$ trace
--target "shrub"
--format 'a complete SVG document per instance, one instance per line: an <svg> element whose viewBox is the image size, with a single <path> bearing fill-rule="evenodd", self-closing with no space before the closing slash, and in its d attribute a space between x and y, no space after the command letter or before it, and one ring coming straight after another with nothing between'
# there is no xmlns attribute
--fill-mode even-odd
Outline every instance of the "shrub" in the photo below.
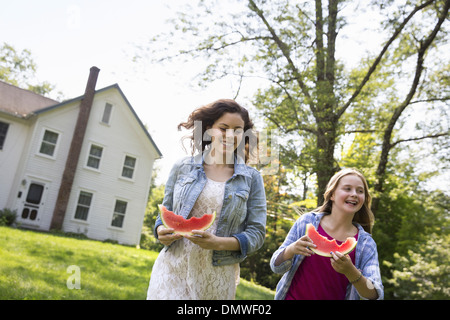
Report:
<svg viewBox="0 0 450 320"><path fill-rule="evenodd" d="M0 210L0 226L10 226L15 222L17 215L17 211L6 208L2 209L4 210Z"/></svg>
<svg viewBox="0 0 450 320"><path fill-rule="evenodd" d="M417 246L416 250L408 250L407 255L401 257L398 253L394 254L394 262L383 261L390 267L394 269L392 279L388 279L386 284L390 285L394 289L393 297L397 299L431 299L448 300L450 297L450 236L447 235L442 237L432 234L427 242Z"/></svg>

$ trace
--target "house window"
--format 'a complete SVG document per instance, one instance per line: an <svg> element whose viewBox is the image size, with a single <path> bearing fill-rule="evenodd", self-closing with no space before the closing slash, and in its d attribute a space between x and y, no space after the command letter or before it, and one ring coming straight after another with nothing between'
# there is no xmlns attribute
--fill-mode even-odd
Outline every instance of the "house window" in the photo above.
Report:
<svg viewBox="0 0 450 320"><path fill-rule="evenodd" d="M101 122L107 124L109 124L112 110L112 104L108 103L105 104L105 105L103 114Z"/></svg>
<svg viewBox="0 0 450 320"><path fill-rule="evenodd" d="M49 130L45 130L45 131L40 148L39 152L42 154L48 155L53 157L55 151L58 138L58 133L53 132Z"/></svg>
<svg viewBox="0 0 450 320"><path fill-rule="evenodd" d="M115 207L111 224L112 226L122 228L126 210L127 204L127 202L119 200L116 200Z"/></svg>
<svg viewBox="0 0 450 320"><path fill-rule="evenodd" d="M4 149L3 148L9 126L9 124L8 123L0 122L0 150Z"/></svg>
<svg viewBox="0 0 450 320"><path fill-rule="evenodd" d="M91 145L90 151L87 163L87 166L92 168L99 169L100 162L102 154L103 148L99 146L93 145Z"/></svg>
<svg viewBox="0 0 450 320"><path fill-rule="evenodd" d="M88 217L89 210L91 205L93 194L88 192L81 191L79 195L78 202L75 214L75 219L83 220L86 221Z"/></svg>
<svg viewBox="0 0 450 320"><path fill-rule="evenodd" d="M122 173L122 177L126 177L127 178L132 179L133 177L134 172L136 163L136 158L130 156L126 156L125 159L123 168Z"/></svg>

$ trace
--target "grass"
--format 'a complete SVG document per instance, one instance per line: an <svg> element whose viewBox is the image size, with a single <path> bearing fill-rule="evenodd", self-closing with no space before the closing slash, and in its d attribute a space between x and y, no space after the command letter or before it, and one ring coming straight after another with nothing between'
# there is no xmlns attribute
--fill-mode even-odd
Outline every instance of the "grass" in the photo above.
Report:
<svg viewBox="0 0 450 320"><path fill-rule="evenodd" d="M76 299L99 300L141 300L145 299L152 266L158 254L157 252L142 250L136 248L90 240L72 238L57 234L36 232L5 227L0 227L0 300L10 299L45 300L71 300ZM273 300L274 292L268 289L242 279L237 289L236 300ZM79 267L80 273L80 289L69 289L67 284L74 284L76 275L69 267L73 265Z"/></svg>

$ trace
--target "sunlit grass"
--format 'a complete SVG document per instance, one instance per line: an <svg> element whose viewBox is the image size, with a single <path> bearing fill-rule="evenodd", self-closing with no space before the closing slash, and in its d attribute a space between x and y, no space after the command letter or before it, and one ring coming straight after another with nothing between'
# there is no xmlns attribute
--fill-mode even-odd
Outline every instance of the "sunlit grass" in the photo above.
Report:
<svg viewBox="0 0 450 320"><path fill-rule="evenodd" d="M152 266L159 253L120 245L89 240L71 238L60 235L0 227L0 299L63 299L114 300L118 299L129 300L140 300L145 299ZM236 299L273 299L273 291L241 279L236 295ZM69 289L67 283L74 284L73 278L75 274L68 269L71 265L79 267L80 273L80 289Z"/></svg>

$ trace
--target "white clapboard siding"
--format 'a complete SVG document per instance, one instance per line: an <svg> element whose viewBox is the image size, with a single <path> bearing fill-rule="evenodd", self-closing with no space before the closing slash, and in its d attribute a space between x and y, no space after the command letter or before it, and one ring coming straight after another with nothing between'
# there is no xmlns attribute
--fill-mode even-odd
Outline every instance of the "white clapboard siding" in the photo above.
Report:
<svg viewBox="0 0 450 320"><path fill-rule="evenodd" d="M2 150L0 150L0 209L7 208L13 208L18 194L19 185L22 183L21 179L17 179L17 177L21 177L21 173L24 163L24 159L23 155L29 144L30 129L30 125L28 121L4 114L0 114L0 121L4 123L8 124L8 132Z"/></svg>

